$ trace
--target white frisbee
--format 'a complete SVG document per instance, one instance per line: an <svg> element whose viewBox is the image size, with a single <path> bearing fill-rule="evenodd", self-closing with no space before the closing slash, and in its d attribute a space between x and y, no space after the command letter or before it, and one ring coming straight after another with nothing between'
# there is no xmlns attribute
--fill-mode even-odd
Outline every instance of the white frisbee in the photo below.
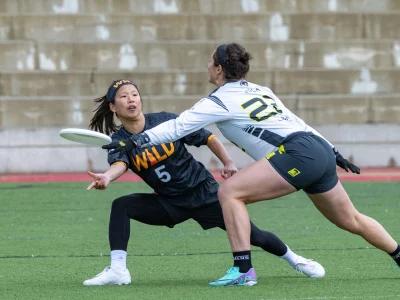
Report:
<svg viewBox="0 0 400 300"><path fill-rule="evenodd" d="M100 146L105 145L111 143L112 139L108 136L104 134L94 131L90 130L75 128L65 128L67 129L62 129L59 134L62 138L75 142L83 144Z"/></svg>

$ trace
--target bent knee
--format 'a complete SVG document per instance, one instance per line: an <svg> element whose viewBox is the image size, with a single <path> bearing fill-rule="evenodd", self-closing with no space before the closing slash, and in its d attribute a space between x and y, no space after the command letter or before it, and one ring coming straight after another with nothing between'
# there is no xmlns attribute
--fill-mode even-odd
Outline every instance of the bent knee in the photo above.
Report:
<svg viewBox="0 0 400 300"><path fill-rule="evenodd" d="M118 209L117 210L121 209L125 210L125 209L128 204L128 197L124 196L122 196L118 198L114 200L113 199L112 205L112 209L114 210Z"/></svg>
<svg viewBox="0 0 400 300"><path fill-rule="evenodd" d="M221 203L229 201L233 199L237 199L238 198L238 194L234 187L228 182L226 182L220 186L218 190L218 198Z"/></svg>
<svg viewBox="0 0 400 300"><path fill-rule="evenodd" d="M224 203L234 200L238 200L244 202L246 205L246 200L243 196L243 192L241 192L236 189L228 184L224 183L225 184L221 185L218 191L218 198L221 204Z"/></svg>
<svg viewBox="0 0 400 300"><path fill-rule="evenodd" d="M220 186L218 190L218 198L220 202L224 202L228 201L230 197L229 190L226 186L225 184L224 184Z"/></svg>
<svg viewBox="0 0 400 300"><path fill-rule="evenodd" d="M336 222L334 222L336 226L351 233L355 234L359 234L361 231L360 220L361 214L358 212L355 213L348 217L343 218L340 220Z"/></svg>

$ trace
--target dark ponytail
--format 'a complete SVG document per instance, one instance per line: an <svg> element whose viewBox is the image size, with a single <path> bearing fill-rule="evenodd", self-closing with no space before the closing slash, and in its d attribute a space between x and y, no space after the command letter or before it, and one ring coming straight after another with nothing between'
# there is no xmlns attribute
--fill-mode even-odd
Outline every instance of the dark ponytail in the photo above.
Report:
<svg viewBox="0 0 400 300"><path fill-rule="evenodd" d="M100 103L94 111L95 113L90 122L89 127L92 131L93 130L110 135L114 132L118 130L119 126L117 126L114 120L114 113L110 110L109 105L110 102L107 99L107 95L103 96L94 100L95 103Z"/></svg>
<svg viewBox="0 0 400 300"><path fill-rule="evenodd" d="M252 58L252 55L241 45L237 43L231 43L229 44L224 44L219 46L214 53L213 57L215 66L221 65L224 71L225 75L225 79L230 80L238 80L246 77L247 73L249 72L250 66L249 62Z"/></svg>

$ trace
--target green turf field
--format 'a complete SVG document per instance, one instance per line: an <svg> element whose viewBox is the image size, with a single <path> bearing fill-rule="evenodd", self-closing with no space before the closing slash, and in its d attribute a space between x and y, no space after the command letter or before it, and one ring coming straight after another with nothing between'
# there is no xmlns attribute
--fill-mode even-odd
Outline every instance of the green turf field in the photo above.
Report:
<svg viewBox="0 0 400 300"><path fill-rule="evenodd" d="M210 288L208 282L223 275L232 263L228 240L225 233L218 229L204 231L193 221L181 224L172 229L148 226L132 221L131 240L129 245L128 265L134 282L128 286L82 287L83 280L93 277L109 264L108 229L108 219L112 200L118 196L134 192L146 192L151 190L143 183L114 183L105 191L86 191L87 183L43 183L39 184L0 184L0 299L160 299L164 300L177 299L277 299L399 299L400 269L392 269L393 262L391 258L378 250L369 248L362 239L340 230L323 218L302 192L277 200L254 204L248 207L253 221L260 227L274 232L298 253L306 257L315 259L325 267L327 276L323 279L309 279L291 269L285 262L256 249L253 253L253 262L259 278L256 287ZM379 220L396 239L400 241L400 234L398 214L400 210L400 190L398 182L378 183L345 183L357 209Z"/></svg>

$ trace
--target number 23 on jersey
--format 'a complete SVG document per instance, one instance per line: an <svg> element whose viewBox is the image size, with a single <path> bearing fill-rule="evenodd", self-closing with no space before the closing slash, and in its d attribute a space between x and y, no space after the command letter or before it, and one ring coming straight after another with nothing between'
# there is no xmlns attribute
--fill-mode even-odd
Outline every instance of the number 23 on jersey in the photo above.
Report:
<svg viewBox="0 0 400 300"><path fill-rule="evenodd" d="M249 112L249 118L257 122L260 122L268 119L278 114L282 114L282 110L278 107L273 99L265 95L265 96L252 98L248 100L241 104L242 109Z"/></svg>

